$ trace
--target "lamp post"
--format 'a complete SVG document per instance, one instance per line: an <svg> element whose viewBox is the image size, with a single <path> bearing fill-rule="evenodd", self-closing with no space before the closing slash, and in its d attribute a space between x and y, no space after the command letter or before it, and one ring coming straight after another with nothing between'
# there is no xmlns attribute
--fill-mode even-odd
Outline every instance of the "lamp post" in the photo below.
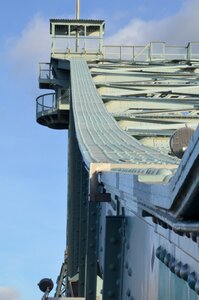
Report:
<svg viewBox="0 0 199 300"><path fill-rule="evenodd" d="M79 20L80 18L80 0L76 0L76 19ZM77 27L76 38L76 51L78 54L79 48L79 36L78 29Z"/></svg>
<svg viewBox="0 0 199 300"><path fill-rule="evenodd" d="M80 18L80 0L76 0L76 19L79 20Z"/></svg>

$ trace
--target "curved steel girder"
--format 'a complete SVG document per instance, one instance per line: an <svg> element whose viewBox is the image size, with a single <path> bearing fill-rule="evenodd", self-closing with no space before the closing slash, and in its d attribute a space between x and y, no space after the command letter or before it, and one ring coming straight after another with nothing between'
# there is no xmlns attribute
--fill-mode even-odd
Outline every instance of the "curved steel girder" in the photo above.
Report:
<svg viewBox="0 0 199 300"><path fill-rule="evenodd" d="M76 133L78 142L84 160L89 170L91 164L108 164L110 169L115 168L122 169L127 168L131 170L132 175L141 169L149 170L152 169L160 169L167 170L177 167L175 158L170 157L148 147L144 146L121 130L115 121L106 110L93 82L87 63L84 59L71 59L70 63L71 73L71 81L72 105L74 116ZM184 200L179 195L184 186L186 178L193 168L193 165L198 163L199 160L190 158L190 153L194 152L198 156L198 134L199 130L197 130L194 136L193 141L188 150L186 155L183 159L175 176L172 173L169 179L173 178L167 185L150 183L150 179L141 183L142 187L138 196L140 197L144 190L147 190L148 198L152 199L151 205L155 207L161 207L165 209L171 209L176 217L180 217L184 207L188 207L189 200L193 202L193 198L190 194L188 199ZM197 179L192 183L196 185L191 192L193 185L188 187L190 193L195 195L198 186ZM191 167L187 169L184 181L181 179L181 174L184 164ZM167 188L168 198L164 201L165 195L165 188ZM95 172L102 171L99 167ZM177 206L179 211L174 211ZM91 179L93 174L89 174Z"/></svg>

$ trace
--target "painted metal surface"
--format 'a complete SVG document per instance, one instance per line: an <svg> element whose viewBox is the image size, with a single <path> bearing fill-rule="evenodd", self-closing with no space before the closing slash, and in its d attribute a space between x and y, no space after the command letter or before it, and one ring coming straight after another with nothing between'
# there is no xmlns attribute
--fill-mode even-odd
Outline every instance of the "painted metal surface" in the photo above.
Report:
<svg viewBox="0 0 199 300"><path fill-rule="evenodd" d="M118 47L108 46L99 52L98 46L91 54L79 48L74 54L69 51L59 51L55 46L58 37L56 33L60 25L66 29L76 24L78 20L55 20L51 19L51 31L53 41L51 63L40 69L40 80L41 88L53 88L58 98L65 91L69 91L68 112L65 121L69 126L69 172L68 195L67 248L67 277L69 282L72 277L78 278L78 296L83 297L87 300L96 299L97 275L104 281L100 299L135 300L199 300L199 207L198 203L199 189L199 129L198 125L199 115L199 58L198 43L189 43L187 47L168 48L164 43L151 43L145 47ZM172 155L168 141L176 129L187 126L195 131L181 160ZM94 21L79 20L80 28L93 25ZM98 21L98 33L101 40L105 23ZM53 112L45 110L45 114L50 116ZM79 30L74 37L79 40Z"/></svg>

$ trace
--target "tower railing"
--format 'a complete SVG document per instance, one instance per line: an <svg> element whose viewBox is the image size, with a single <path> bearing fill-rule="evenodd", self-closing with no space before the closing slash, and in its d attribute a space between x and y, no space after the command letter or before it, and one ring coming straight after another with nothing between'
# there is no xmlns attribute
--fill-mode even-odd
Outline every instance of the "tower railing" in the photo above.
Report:
<svg viewBox="0 0 199 300"><path fill-rule="evenodd" d="M51 63L41 62L39 64L39 80L42 79L51 79L51 80L53 79L52 68Z"/></svg>
<svg viewBox="0 0 199 300"><path fill-rule="evenodd" d="M57 106L56 93L45 93L47 94L43 94L36 98L36 112L37 116L39 115L43 115L48 113L52 113L52 112L57 110Z"/></svg>
<svg viewBox="0 0 199 300"><path fill-rule="evenodd" d="M64 53L69 54L87 54L85 53L91 54L102 53L102 43L103 39L98 37L91 37L93 38L87 37L88 38L82 37L78 37L78 47L77 44L77 38L75 37L69 37L71 38L61 36L57 36L53 38L52 43L52 55L59 53L64 54Z"/></svg>
<svg viewBox="0 0 199 300"><path fill-rule="evenodd" d="M199 60L199 42L191 42L186 46L168 45L164 42L152 42L144 46L127 46L107 45L103 46L103 54L105 59L129 60L133 61L137 61L166 60L176 60L174 59L183 60Z"/></svg>
<svg viewBox="0 0 199 300"><path fill-rule="evenodd" d="M100 58L121 60L138 61L167 60L199 60L199 42L191 42L186 46L168 45L164 42L152 42L144 46L140 45L132 46L134 45L117 46L119 45L102 45L103 39L98 38L82 37L78 37L78 46L77 48L76 37L69 37L57 36L52 39L52 45L51 54L54 55L59 54L67 56L80 55L99 54ZM51 79L52 73L49 69L49 72L42 67L42 71L41 76L49 76Z"/></svg>
<svg viewBox="0 0 199 300"><path fill-rule="evenodd" d="M65 110L69 109L69 100L70 94L69 89L63 96L57 97L56 93L49 93L43 94L37 97L36 100L36 111L37 117L43 115L50 114L54 112L57 112L57 110Z"/></svg>

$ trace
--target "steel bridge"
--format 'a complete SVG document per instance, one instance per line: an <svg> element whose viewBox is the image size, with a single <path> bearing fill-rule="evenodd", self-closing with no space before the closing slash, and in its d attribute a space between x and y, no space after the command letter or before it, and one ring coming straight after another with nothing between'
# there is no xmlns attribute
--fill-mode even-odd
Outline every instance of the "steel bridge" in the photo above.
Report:
<svg viewBox="0 0 199 300"><path fill-rule="evenodd" d="M39 63L39 88L53 90L37 98L37 122L52 129L67 129L69 138L67 217L67 243L64 261L58 278L55 296L47 299L70 298L92 300L100 299L107 300L192 300L199 299L199 132L198 124L199 116L199 43L190 43L185 47L169 46L162 42L153 42L145 46L104 46L103 39L105 24L104 20L84 20L50 19L50 31L52 39L51 58L50 63Z"/></svg>

